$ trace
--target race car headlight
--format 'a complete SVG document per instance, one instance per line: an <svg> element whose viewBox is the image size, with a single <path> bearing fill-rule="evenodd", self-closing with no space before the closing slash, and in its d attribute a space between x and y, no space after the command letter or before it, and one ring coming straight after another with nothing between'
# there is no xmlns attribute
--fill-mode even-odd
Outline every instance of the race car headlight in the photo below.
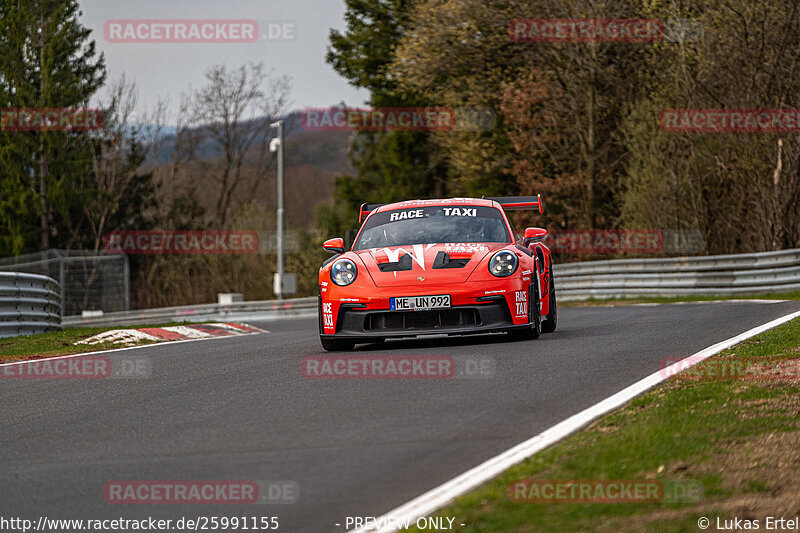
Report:
<svg viewBox="0 0 800 533"><path fill-rule="evenodd" d="M512 275L516 270L518 266L518 259L516 255L509 251L505 250L497 253L492 257L489 263L489 270L491 274L497 277L506 277Z"/></svg>
<svg viewBox="0 0 800 533"><path fill-rule="evenodd" d="M345 286L351 284L357 278L357 269L355 263L348 259L340 259L333 264L330 271L331 278L334 283L340 286Z"/></svg>

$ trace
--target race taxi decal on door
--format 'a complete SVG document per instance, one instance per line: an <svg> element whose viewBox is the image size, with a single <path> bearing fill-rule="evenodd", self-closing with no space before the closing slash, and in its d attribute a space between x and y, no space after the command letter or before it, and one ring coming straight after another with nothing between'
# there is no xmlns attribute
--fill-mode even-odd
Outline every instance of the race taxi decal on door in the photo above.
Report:
<svg viewBox="0 0 800 533"><path fill-rule="evenodd" d="M528 315L528 291L515 291L515 298L516 318L522 318L527 319Z"/></svg>
<svg viewBox="0 0 800 533"><path fill-rule="evenodd" d="M332 308L333 303L326 303L322 302L322 307L323 327L326 331L329 330L333 332L335 326Z"/></svg>

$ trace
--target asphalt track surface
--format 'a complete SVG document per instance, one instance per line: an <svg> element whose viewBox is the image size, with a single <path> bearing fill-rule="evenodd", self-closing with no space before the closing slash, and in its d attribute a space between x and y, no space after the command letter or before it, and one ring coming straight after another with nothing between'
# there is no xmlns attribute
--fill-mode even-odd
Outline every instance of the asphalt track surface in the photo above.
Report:
<svg viewBox="0 0 800 533"><path fill-rule="evenodd" d="M425 380L305 379L300 372L301 358L324 353L318 342L316 318L254 323L271 331L267 334L155 346L109 354L112 359L145 357L152 365L152 375L142 380L0 380L0 517L83 519L222 516L278 516L282 532L344 531L346 516L378 516L607 397L659 369L664 357L688 356L708 346L799 309L800 303L721 303L643 306L562 308L557 332L533 341L512 342L502 335L393 341L384 346L362 345L353 354L471 356L492 362L495 370L484 375ZM106 503L103 485L114 480L291 480L299 485L298 503L274 505L123 505Z"/></svg>

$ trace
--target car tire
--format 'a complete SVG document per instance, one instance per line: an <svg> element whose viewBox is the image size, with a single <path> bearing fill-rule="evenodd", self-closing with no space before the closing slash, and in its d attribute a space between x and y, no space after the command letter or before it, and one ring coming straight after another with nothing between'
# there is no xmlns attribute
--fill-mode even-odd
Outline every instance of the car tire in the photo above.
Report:
<svg viewBox="0 0 800 533"><path fill-rule="evenodd" d="M530 324L527 327L511 330L511 335L514 340L533 340L539 338L541 331L541 326L539 304L538 285L533 281L538 274L535 272L531 278L532 282L529 289L529 303L528 307Z"/></svg>
<svg viewBox="0 0 800 533"><path fill-rule="evenodd" d="M320 336L320 339L323 349L327 351L349 351L353 349L355 345L354 341Z"/></svg>
<svg viewBox="0 0 800 533"><path fill-rule="evenodd" d="M555 331L557 326L557 306L554 282L552 272L551 272L549 282L549 309L548 318L541 322L541 333L551 333Z"/></svg>

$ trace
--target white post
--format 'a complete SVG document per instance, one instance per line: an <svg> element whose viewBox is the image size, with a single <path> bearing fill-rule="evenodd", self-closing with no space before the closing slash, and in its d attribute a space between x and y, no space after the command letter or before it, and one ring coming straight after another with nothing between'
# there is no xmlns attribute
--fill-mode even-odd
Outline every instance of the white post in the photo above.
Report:
<svg viewBox="0 0 800 533"><path fill-rule="evenodd" d="M270 125L278 128L277 146L277 250L277 280L275 286L276 297L280 300L283 296L283 289L282 289L284 270L284 237L283 233L284 213L284 172L283 165L284 143L284 122L281 120ZM275 152L275 146L271 143L271 149Z"/></svg>

